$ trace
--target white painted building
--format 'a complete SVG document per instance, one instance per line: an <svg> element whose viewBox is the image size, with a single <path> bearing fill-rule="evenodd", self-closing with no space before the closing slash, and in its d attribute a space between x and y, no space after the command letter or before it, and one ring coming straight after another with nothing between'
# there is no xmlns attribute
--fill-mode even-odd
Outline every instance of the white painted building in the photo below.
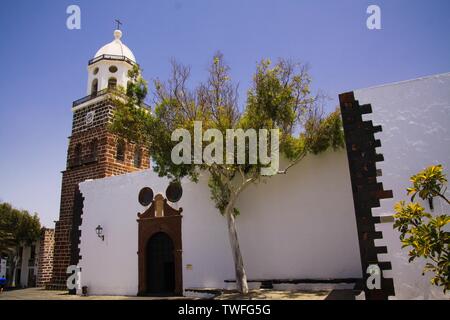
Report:
<svg viewBox="0 0 450 320"><path fill-rule="evenodd" d="M405 189L410 186L409 178L429 165L443 164L446 175L450 178L450 72L426 77L354 91L355 97L362 104L372 104L373 113L365 116L366 120L372 120L374 124L382 125L383 131L376 134L377 139L381 140L382 145L380 151L384 156L384 161L377 164L378 168L382 170L383 174L378 180L388 189L393 190L394 198L381 200L381 207L373 210L373 215L384 216L392 214L394 204L401 200L409 201ZM383 243L388 245L389 255L379 255L391 261L393 270L387 272L394 280L397 299L432 299L445 298L442 290L429 284L430 276L422 276L422 268L424 264L417 261L408 264L407 249L402 249L399 240L399 233L392 230L392 224L380 224L378 229L383 232ZM441 200L436 198L434 214L449 214L449 208ZM424 207L430 212L428 204L423 202Z"/></svg>
<svg viewBox="0 0 450 320"><path fill-rule="evenodd" d="M361 278L357 237L353 211L352 197L345 151L306 158L286 176L273 177L270 182L249 187L242 195L238 207L242 213L237 219L240 244L249 279ZM145 187L151 187L155 194L164 194L170 182L150 170L140 172L80 183L80 190L85 198L82 219L80 253L82 258L79 263L82 270L82 284L88 286L90 294L111 294L136 295L138 291L138 232L137 213L146 211L138 202L139 191ZM225 218L221 216L211 200L206 176L202 176L198 184L186 180L182 182L183 196L175 206L182 207L182 271L184 288L222 288L227 286L224 280L234 279L234 271ZM99 225L103 228L104 242L97 236L95 229ZM321 188L311 188L317 181L322 181Z"/></svg>
<svg viewBox="0 0 450 320"><path fill-rule="evenodd" d="M47 283L52 272L53 253L54 243L54 229L41 228L41 232L40 237L31 243L23 242L19 247L15 248L13 254L8 258L7 256L0 258L0 278L6 278L6 287L15 286L16 288L37 287L42 287Z"/></svg>
<svg viewBox="0 0 450 320"><path fill-rule="evenodd" d="M232 286L226 281L235 277L225 218L221 216L211 200L206 175L202 175L199 182L182 181L183 197L176 203L163 204L169 180L157 176L151 169L138 172L83 182L78 185L84 199L83 204L80 245L81 286L86 286L89 294L128 295L143 293L141 285L150 278L155 270L160 270L156 278L172 273L170 281L181 281L182 294L190 288L224 288ZM285 175L270 178L267 184L254 185L245 190L236 206L242 211L237 220L238 235L248 277L256 287L263 280L293 280L357 279L362 277L358 237L347 153L343 150L308 157ZM375 215L392 216L394 203L407 197L404 192L410 176L429 165L439 163L444 165L448 174L450 167L450 73L355 91L355 97L362 104L372 104L373 113L367 116L377 125L382 125L384 131L378 134L382 144L381 152L386 160L378 165L383 171L382 181L386 190L393 190L394 199L381 201L381 207L373 211ZM392 261L393 270L385 273L394 279L396 298L444 298L437 288L432 288L421 274L419 265L406 263L406 251L400 249L400 240L390 224L377 225L384 233L384 243L388 248L388 254L379 255L379 259ZM95 56L116 55L127 57L134 62L134 55L120 41L120 35L116 33L116 40L99 51ZM137 199L143 187L150 187L155 195L162 194L161 200L154 200L151 208L142 206ZM179 234L153 244L152 239L170 229L170 225L176 218L180 227ZM162 255L171 254L171 258L152 268L148 256L153 245ZM106 60L99 71L98 90L108 87L104 80L110 77ZM89 70L88 94L92 93L95 70ZM118 68L118 84L126 84L125 69ZM139 220L144 218L147 226L139 229ZM146 227L148 238L142 240L141 233ZM278 289L289 285L279 284ZM179 208L183 209L179 217Z"/></svg>
<svg viewBox="0 0 450 320"><path fill-rule="evenodd" d="M40 241L38 240L30 244L24 244L18 248L16 266L14 271L15 275L10 275L11 264L8 265L8 262L6 258L5 271L5 275L7 279L9 274L12 279L8 279L10 285L13 280L15 286L19 288L32 287L36 286L36 282L38 271L38 261L39 249Z"/></svg>

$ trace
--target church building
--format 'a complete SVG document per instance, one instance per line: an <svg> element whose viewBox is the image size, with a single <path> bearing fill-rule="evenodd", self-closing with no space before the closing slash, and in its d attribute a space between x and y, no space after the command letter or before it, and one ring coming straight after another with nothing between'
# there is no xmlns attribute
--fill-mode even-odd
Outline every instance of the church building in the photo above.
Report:
<svg viewBox="0 0 450 320"><path fill-rule="evenodd" d="M418 298L426 292L431 297L438 297L440 289L430 288L428 277L421 277L421 269L407 262L407 252L401 249L398 235L392 228L393 204L405 198L405 189L410 176L437 161L450 169L448 131L450 125L447 112L450 105L450 73L383 86L346 92L339 96L346 143L346 148L306 157L287 174L271 177L267 182L249 186L240 196L237 206L241 213L236 220L239 240L250 288L300 289L344 288L362 290L366 299ZM81 275L76 293L95 295L189 295L205 289L230 289L235 287L234 267L225 217L221 216L210 197L207 173L201 173L198 184L186 179L176 186L152 171L147 150L111 133L108 128L115 107L112 96L117 86L126 87L128 80L127 72L137 62L131 50L121 42L121 30L114 30L114 41L102 47L88 63L87 96L72 103L73 121L67 156L67 167L63 172L60 217L56 224L54 266L51 288L66 288L67 266L76 265ZM426 130L413 125L415 117L425 117L431 126L447 130L438 140ZM374 265L381 270L381 288L367 288L366 283L369 276L368 268ZM413 143L420 140L426 142L419 145ZM411 92L421 92L419 97Z"/></svg>
<svg viewBox="0 0 450 320"><path fill-rule="evenodd" d="M62 173L61 199L59 220L55 227L55 246L52 282L47 287L55 289L66 289L67 267L73 264L77 264L79 254L78 250L79 228L81 224L80 207L82 197L78 189L78 184L83 181L128 173L149 168L149 158L143 147L130 143L111 133L107 128L112 119L114 107L112 96L118 85L126 88L128 79L128 72L137 61L132 52L121 40L122 34L121 30L114 30L114 41L103 46L88 63L87 72L87 87L86 96L73 102L72 107L73 116L72 131L69 141L66 169Z"/></svg>

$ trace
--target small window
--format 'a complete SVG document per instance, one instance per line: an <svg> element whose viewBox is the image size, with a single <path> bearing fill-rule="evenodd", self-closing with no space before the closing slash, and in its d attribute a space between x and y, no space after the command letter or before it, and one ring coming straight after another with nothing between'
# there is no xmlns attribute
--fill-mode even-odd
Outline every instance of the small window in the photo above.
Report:
<svg viewBox="0 0 450 320"><path fill-rule="evenodd" d="M90 159L91 161L95 161L97 159L98 149L98 139L96 138L90 142Z"/></svg>
<svg viewBox="0 0 450 320"><path fill-rule="evenodd" d="M92 82L91 89L91 95L95 96L96 94L97 96L98 88L98 79L94 79Z"/></svg>
<svg viewBox="0 0 450 320"><path fill-rule="evenodd" d="M117 72L118 68L115 66L110 66L109 69L110 73L114 73Z"/></svg>
<svg viewBox="0 0 450 320"><path fill-rule="evenodd" d="M100 68L96 67L93 72L94 75L97 75L99 71L99 69Z"/></svg>
<svg viewBox="0 0 450 320"><path fill-rule="evenodd" d="M119 161L124 161L125 157L125 142L123 139L119 139L117 143L116 152L116 159Z"/></svg>
<svg viewBox="0 0 450 320"><path fill-rule="evenodd" d="M108 89L115 89L117 86L117 79L115 78L110 78L108 81Z"/></svg>
<svg viewBox="0 0 450 320"><path fill-rule="evenodd" d="M77 143L74 150L73 160L73 164L76 165L80 165L81 163L82 150L82 146L81 143Z"/></svg>
<svg viewBox="0 0 450 320"><path fill-rule="evenodd" d="M136 146L134 157L134 165L136 168L140 168L141 167L142 157L142 152L141 148L137 147Z"/></svg>

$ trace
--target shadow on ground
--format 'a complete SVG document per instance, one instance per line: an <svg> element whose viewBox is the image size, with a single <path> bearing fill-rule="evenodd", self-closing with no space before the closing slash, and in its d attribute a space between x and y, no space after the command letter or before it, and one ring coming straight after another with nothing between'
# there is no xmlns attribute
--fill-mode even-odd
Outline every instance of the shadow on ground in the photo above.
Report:
<svg viewBox="0 0 450 320"><path fill-rule="evenodd" d="M266 289L260 289L258 290L252 290L246 295L242 295L241 293L233 291L229 292L224 292L220 295L214 299L221 300L324 300L331 291L282 291Z"/></svg>

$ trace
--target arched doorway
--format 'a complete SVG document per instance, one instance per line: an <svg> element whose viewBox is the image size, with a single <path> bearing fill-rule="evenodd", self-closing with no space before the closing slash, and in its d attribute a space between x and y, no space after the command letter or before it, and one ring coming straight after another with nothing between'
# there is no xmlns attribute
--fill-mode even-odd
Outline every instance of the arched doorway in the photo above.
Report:
<svg viewBox="0 0 450 320"><path fill-rule="evenodd" d="M153 199L149 208L142 213L138 213L138 288L138 295L158 295L162 294L177 295L183 295L182 264L182 237L181 232L182 212L182 208L176 209L172 208L161 194L157 194Z"/></svg>
<svg viewBox="0 0 450 320"><path fill-rule="evenodd" d="M149 239L146 250L146 261L147 268L146 273L147 277L147 293L152 294L173 294L175 290L175 270L174 247L172 239L164 232L158 232Z"/></svg>

